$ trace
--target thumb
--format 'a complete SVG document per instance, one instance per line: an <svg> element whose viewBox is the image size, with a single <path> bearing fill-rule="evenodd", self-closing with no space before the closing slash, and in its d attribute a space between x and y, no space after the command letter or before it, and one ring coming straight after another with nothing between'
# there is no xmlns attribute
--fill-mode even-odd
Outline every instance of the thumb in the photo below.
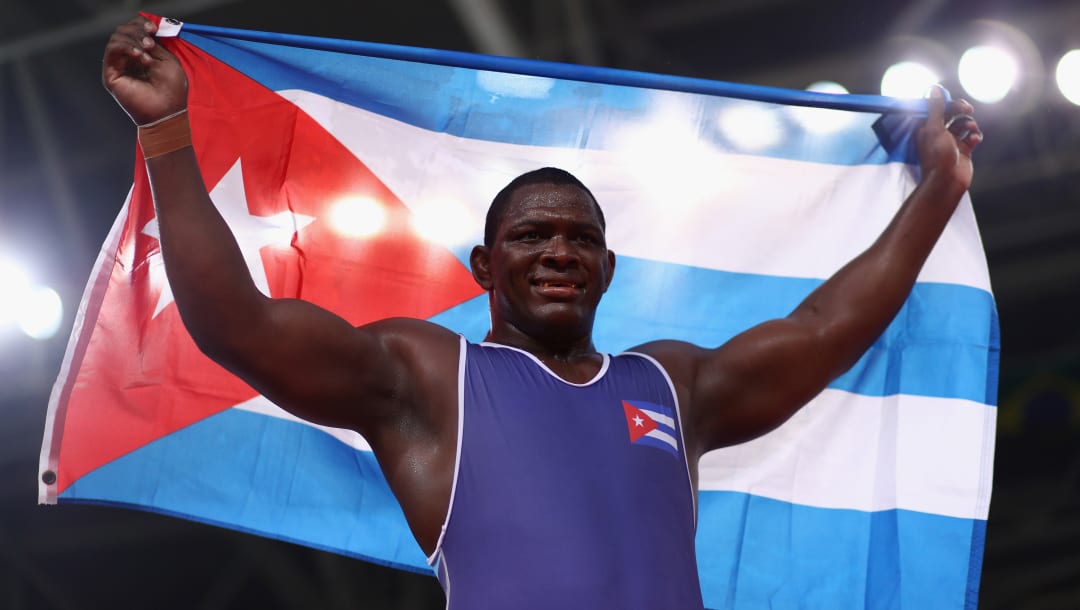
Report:
<svg viewBox="0 0 1080 610"><path fill-rule="evenodd" d="M945 111L946 103L944 89L940 84L936 84L930 87L927 105L928 114L927 119L927 124L933 126L944 124Z"/></svg>

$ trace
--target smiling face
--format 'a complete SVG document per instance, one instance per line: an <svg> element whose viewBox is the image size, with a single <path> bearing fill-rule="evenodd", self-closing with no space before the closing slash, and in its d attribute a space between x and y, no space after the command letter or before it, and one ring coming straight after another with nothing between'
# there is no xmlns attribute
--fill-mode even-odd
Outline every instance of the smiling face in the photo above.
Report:
<svg viewBox="0 0 1080 610"><path fill-rule="evenodd" d="M495 233L491 247L479 246L474 249L472 260L474 277L490 295L492 323L490 339L526 347L522 343L561 349L579 345L591 347L591 331L596 309L611 280L614 267L614 254L607 249L602 224L596 204L588 193L577 186L566 184L528 184L514 191Z"/></svg>

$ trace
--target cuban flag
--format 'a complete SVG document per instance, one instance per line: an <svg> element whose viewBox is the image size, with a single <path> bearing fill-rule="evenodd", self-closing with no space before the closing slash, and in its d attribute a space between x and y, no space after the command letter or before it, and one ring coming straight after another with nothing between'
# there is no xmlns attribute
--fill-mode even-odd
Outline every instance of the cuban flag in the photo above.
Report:
<svg viewBox="0 0 1080 610"><path fill-rule="evenodd" d="M642 446L657 448L678 456L678 442L674 410L663 405L641 401L631 401L623 400L622 404L627 423L630 443Z"/></svg>
<svg viewBox="0 0 1080 610"><path fill-rule="evenodd" d="M465 254L481 237L484 213L493 195L515 175L542 166L565 167L589 185L607 213L609 243L619 256L618 271L598 315L594 342L609 353L662 337L714 347L759 321L786 315L816 286L872 242L917 182L910 138L924 102L798 92L548 63L169 23L161 31L189 74L194 147L214 202L235 234L255 282L267 295L305 298L359 325L390 316L426 318L480 341L488 328L486 297L470 278ZM995 306L971 203L965 196L893 324L855 366L780 428L759 439L706 455L700 464L698 550L703 596L709 608L974 608L977 596L991 484L999 344ZM163 268L145 167L137 160L133 188L96 261L49 406L41 458L40 501L110 503L217 524L417 571L430 571L364 439L350 431L322 428L291 417L199 353L181 324Z"/></svg>

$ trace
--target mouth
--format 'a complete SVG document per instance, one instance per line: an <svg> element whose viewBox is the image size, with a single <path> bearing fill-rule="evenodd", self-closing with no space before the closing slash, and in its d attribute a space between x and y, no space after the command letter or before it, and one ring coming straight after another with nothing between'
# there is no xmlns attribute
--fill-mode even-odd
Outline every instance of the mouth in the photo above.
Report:
<svg viewBox="0 0 1080 610"><path fill-rule="evenodd" d="M530 282L537 294L544 298L559 301L565 301L576 300L586 293L586 284L583 282L577 282L565 279L535 279Z"/></svg>
<svg viewBox="0 0 1080 610"><path fill-rule="evenodd" d="M547 289L565 289L582 290L585 288L585 284L563 280L534 280L532 285Z"/></svg>

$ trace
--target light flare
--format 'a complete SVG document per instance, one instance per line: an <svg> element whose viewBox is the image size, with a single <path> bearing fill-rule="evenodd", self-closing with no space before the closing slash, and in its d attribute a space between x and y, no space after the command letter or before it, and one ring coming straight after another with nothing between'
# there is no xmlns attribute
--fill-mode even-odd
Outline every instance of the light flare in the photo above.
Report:
<svg viewBox="0 0 1080 610"><path fill-rule="evenodd" d="M330 224L335 231L344 236L360 239L369 238L379 233L385 228L387 221L387 214L385 208L372 198L360 196L349 196L341 199L331 205L329 216Z"/></svg>
<svg viewBox="0 0 1080 610"><path fill-rule="evenodd" d="M434 198L410 207L413 229L425 240L451 247L467 245L472 241L475 228L480 222L471 209L454 199Z"/></svg>
<svg viewBox="0 0 1080 610"><path fill-rule="evenodd" d="M995 103L1004 98L1015 87L1019 74L1019 64L1016 57L1000 47L985 45L970 47L961 57L958 66L958 75L962 86L975 100L985 103Z"/></svg>
<svg viewBox="0 0 1080 610"><path fill-rule="evenodd" d="M930 87L939 82L940 78L932 69L920 63L912 61L904 61L891 65L884 73L881 84L881 93L886 96L899 98L916 99L923 98Z"/></svg>

